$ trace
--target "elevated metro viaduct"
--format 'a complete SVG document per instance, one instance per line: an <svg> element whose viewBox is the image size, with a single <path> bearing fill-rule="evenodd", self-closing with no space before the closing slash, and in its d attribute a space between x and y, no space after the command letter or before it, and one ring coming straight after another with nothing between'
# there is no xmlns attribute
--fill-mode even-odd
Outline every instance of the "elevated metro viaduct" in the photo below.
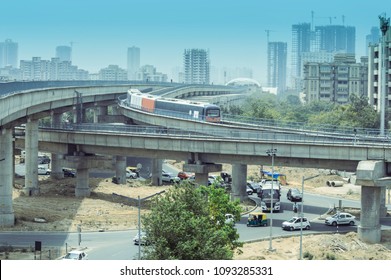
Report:
<svg viewBox="0 0 391 280"><path fill-rule="evenodd" d="M57 90L43 91L38 91L26 96L16 96L12 103L7 97L8 106L0 103L2 125L1 144L1 153L5 157L0 163L0 173L4 183L0 194L2 200L0 216L0 222L4 225L13 224L14 215L12 207L13 149L12 126L20 119L27 119L25 136L26 157L27 165L36 166L37 160L31 160L38 152L38 136L45 147L41 150L48 150L51 145L63 145L54 147L52 152L67 155L76 165L81 164L77 188L79 196L85 196L89 194L88 185L88 164L84 163L89 155L100 154L124 155L124 149L128 149L130 155L154 153L154 158L188 158L188 169L194 169L200 178L205 178L212 167L217 170L218 166L213 163L221 162L234 163L233 175L237 178L234 182L235 192L239 198L244 189L239 187L246 179L246 164L250 162L271 162L266 158L265 151L271 148L278 148L279 154L275 163L287 166L292 166L331 167L346 170L357 170L357 180L363 184L362 209L361 224L358 230L363 240L374 242L380 242L380 226L379 222L381 189L384 185L389 184L387 176L388 171L387 164L390 158L390 146L376 147L361 146L334 145L300 143L280 144L275 139L263 141L251 141L219 139L212 141L212 137L201 139L176 139L174 135L165 139L160 135L153 140L146 136L127 135L123 136L111 133L104 135L97 132L88 133L77 131L72 133L68 131L45 131L38 134L38 123L35 117L45 112L51 112L66 105L75 106L75 89L61 90L64 98L58 98ZM107 101L111 95L112 100L127 91L123 89L109 90L100 95L94 94L92 90L80 89L83 93L83 99L79 102L86 104L86 99L90 103ZM35 169L27 170L25 188L33 193L40 190L34 181L37 176ZM140 120L144 123L153 123L157 116L149 116L149 120L140 116L132 116L132 120ZM165 122L178 122L174 127L186 128L183 120L176 119ZM200 125L208 126L213 124L197 123L187 121L187 128ZM120 107L122 114L128 117L126 108ZM57 121L54 113L53 124ZM215 123L213 128L220 126ZM167 127L173 127L170 123ZM111 140L106 138L110 136Z"/></svg>
<svg viewBox="0 0 391 280"><path fill-rule="evenodd" d="M26 171L24 191L32 195L39 193L37 164L38 160L38 120L44 117L51 116L53 127L61 125L62 112L73 110L75 114L74 122L83 123L86 109L93 108L94 112L94 122L123 122L127 120L122 116L116 113L117 98L125 94L130 87L135 87L141 90L150 92L167 90L167 88L175 90L180 94L188 95L207 94L211 95L226 94L232 92L237 93L238 90L231 87L222 86L186 85L175 86L155 84L131 84L88 86L69 86L61 88L51 88L48 82L48 88L20 91L13 89L9 92L1 92L0 101L0 174L2 182L0 186L0 225L14 225L14 213L12 205L12 195L14 167L14 147L15 143L14 134L15 127L25 123L25 142L23 148L26 152ZM63 157L58 150L53 152L52 158L55 169L52 176L62 176L61 166ZM88 171L80 170L78 182L79 186L84 185L84 189L79 190L77 195L83 196L88 192ZM76 156L84 153L76 149L70 149L64 154ZM118 155L118 165L116 169L124 168L118 166L125 165L124 158ZM87 168L99 164L94 160L84 164ZM112 106L114 114L108 116L108 106ZM70 161L63 166L78 164ZM44 146L41 151L46 151Z"/></svg>

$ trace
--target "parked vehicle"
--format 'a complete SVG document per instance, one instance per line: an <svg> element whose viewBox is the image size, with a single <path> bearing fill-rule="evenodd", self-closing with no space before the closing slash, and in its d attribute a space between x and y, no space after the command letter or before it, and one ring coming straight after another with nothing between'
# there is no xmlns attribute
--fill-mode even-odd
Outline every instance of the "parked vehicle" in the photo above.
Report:
<svg viewBox="0 0 391 280"><path fill-rule="evenodd" d="M49 157L45 155L39 155L38 158L38 164L49 164L51 161Z"/></svg>
<svg viewBox="0 0 391 280"><path fill-rule="evenodd" d="M307 230L309 230L311 227L310 223L306 217L303 217L303 219L301 222L301 217L294 217L289 220L282 223L282 229L285 230L289 230L291 231L296 230L301 228Z"/></svg>
<svg viewBox="0 0 391 280"><path fill-rule="evenodd" d="M134 172L130 170L126 170L126 178L136 179L138 177L137 173Z"/></svg>
<svg viewBox="0 0 391 280"><path fill-rule="evenodd" d="M168 183L172 183L179 182L181 179L173 174L172 173L164 172L163 170L162 175L162 181Z"/></svg>
<svg viewBox="0 0 391 280"><path fill-rule="evenodd" d="M255 182L249 181L248 180L246 184L247 188L248 188L252 189L253 193L258 193L258 192L261 188L260 184Z"/></svg>
<svg viewBox="0 0 391 280"><path fill-rule="evenodd" d="M38 175L50 175L51 171L50 169L44 166L38 166Z"/></svg>
<svg viewBox="0 0 391 280"><path fill-rule="evenodd" d="M69 252L63 257L63 260L88 260L88 254L83 251L78 250L74 250Z"/></svg>
<svg viewBox="0 0 391 280"><path fill-rule="evenodd" d="M287 199L291 201L292 202L302 202L302 193L296 188L292 188L288 190L287 195Z"/></svg>
<svg viewBox="0 0 391 280"><path fill-rule="evenodd" d="M223 180L220 176L216 175L209 175L208 178L208 186L212 185L212 184L216 186L216 187L220 187L225 188L226 186L225 182Z"/></svg>
<svg viewBox="0 0 391 280"><path fill-rule="evenodd" d="M268 223L266 214L261 212L253 212L248 215L247 225L248 227L261 226L267 226Z"/></svg>
<svg viewBox="0 0 391 280"><path fill-rule="evenodd" d="M195 175L193 174L188 172L180 171L179 173L178 171L177 177L178 177L183 180L189 179L192 175Z"/></svg>
<svg viewBox="0 0 391 280"><path fill-rule="evenodd" d="M63 168L62 171L63 171L64 177L74 177L76 176L76 172L74 170Z"/></svg>
<svg viewBox="0 0 391 280"><path fill-rule="evenodd" d="M355 225L355 216L352 215L348 213L342 212L341 213L337 213L330 217L326 218L325 223L327 225L337 226L338 225L344 224L352 226Z"/></svg>
<svg viewBox="0 0 391 280"><path fill-rule="evenodd" d="M130 166L126 167L126 169L127 173L129 171L130 173L128 174L134 173L136 174L136 178L140 176L140 169L139 167L135 167Z"/></svg>
<svg viewBox="0 0 391 280"><path fill-rule="evenodd" d="M246 192L248 195L252 195L254 191L253 190L253 189L247 186L246 187Z"/></svg>

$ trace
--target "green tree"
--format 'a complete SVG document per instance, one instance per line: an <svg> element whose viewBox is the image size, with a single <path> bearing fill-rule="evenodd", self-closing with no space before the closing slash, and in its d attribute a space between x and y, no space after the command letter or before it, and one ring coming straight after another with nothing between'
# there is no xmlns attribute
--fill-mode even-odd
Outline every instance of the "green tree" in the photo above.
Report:
<svg viewBox="0 0 391 280"><path fill-rule="evenodd" d="M240 208L238 202L231 202L227 194L221 189L213 186L196 188L188 183L183 183L167 192L163 195L155 198L151 206L150 213L142 217L143 229L152 245L146 247L143 258L147 259L170 260L174 259L185 260L228 259L232 259L234 250L242 245L238 240L239 237L233 224L226 223L224 217L225 213L231 213L240 218Z"/></svg>

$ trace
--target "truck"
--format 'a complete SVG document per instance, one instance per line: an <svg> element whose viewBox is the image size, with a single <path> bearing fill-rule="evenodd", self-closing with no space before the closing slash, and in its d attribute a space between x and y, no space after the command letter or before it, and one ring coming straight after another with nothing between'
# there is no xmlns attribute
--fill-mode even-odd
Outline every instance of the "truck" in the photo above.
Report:
<svg viewBox="0 0 391 280"><path fill-rule="evenodd" d="M262 185L262 187L257 193L258 196L261 200L261 208L263 212L267 211L274 212L279 212L280 210L280 199L281 193L279 185L273 184L273 186L270 182L270 184L266 184Z"/></svg>

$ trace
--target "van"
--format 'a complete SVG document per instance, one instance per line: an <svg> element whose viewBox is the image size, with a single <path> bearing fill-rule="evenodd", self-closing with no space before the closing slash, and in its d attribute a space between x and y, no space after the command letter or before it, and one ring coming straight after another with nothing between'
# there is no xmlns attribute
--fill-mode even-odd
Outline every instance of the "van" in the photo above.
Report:
<svg viewBox="0 0 391 280"><path fill-rule="evenodd" d="M272 185L271 184L267 184L263 185L261 189L258 190L257 194L258 196L261 200L261 208L263 212L268 211L279 212L280 210L280 198L281 194L280 190L278 186L274 186L274 182L273 184L273 188L271 187Z"/></svg>
<svg viewBox="0 0 391 280"><path fill-rule="evenodd" d="M50 175L51 171L48 167L42 166L38 166L38 175Z"/></svg>

